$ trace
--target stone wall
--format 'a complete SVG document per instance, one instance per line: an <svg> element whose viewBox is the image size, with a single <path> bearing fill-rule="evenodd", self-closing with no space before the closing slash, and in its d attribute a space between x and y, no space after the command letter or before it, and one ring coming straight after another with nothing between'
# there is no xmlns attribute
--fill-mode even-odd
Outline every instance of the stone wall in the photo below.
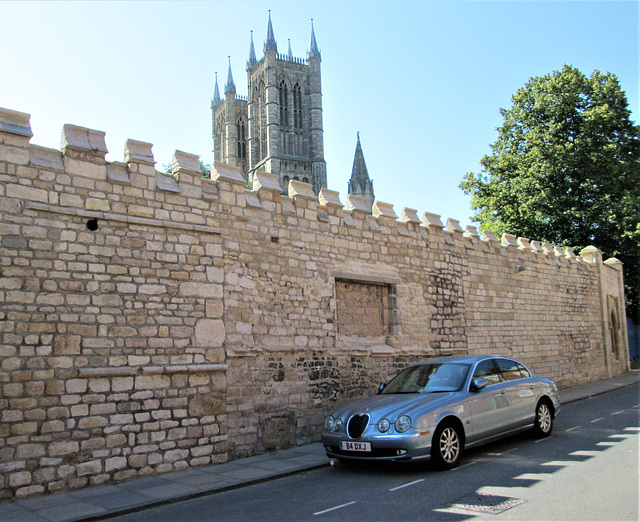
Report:
<svg viewBox="0 0 640 522"><path fill-rule="evenodd" d="M211 180L201 179L196 155L175 151L172 175L156 172L151 143L127 140L123 162L106 162L105 133L65 124L60 151L32 145L29 115L0 108L0 499L16 498L199 466L318 440L324 415L337 404L367 394L410 363L442 354L495 352L515 356L564 387L609 377L628 369L621 268L614 259L603 263L598 250L588 249L577 258L570 250L506 235L501 240L449 219L445 226L437 215L404 208L399 219L391 205L376 201L371 214L362 198L350 195L343 206L338 193L324 188L316 198L310 185L291 181L285 196L274 175L257 173L252 191L245 189L240 170L215 163Z"/></svg>

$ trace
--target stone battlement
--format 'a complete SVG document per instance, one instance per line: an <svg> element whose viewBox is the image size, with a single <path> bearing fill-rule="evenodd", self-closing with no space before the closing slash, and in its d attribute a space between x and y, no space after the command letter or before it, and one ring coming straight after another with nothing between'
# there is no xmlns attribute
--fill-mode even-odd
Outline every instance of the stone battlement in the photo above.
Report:
<svg viewBox="0 0 640 522"><path fill-rule="evenodd" d="M541 260L577 263L582 261L571 249L505 234L499 240L491 230L479 233L475 227L467 226L463 231L458 220L449 218L444 225L440 215L424 212L420 218L416 209L403 208L399 217L395 212L393 205L376 200L371 213L362 196L348 195L344 205L337 191L322 189L316 199L310 185L295 181L289 182L288 195L280 199L281 208L273 205L273 194L283 193L276 177L263 171L256 174L257 181L253 189L239 190L238 186L246 183L239 169L220 163L213 164L211 179L201 178L197 155L176 150L173 157L171 175L151 169L155 164L151 143L128 139L124 149L124 162L106 162L105 157L108 152L104 132L67 124L63 126L60 151L29 144L28 140L33 136L29 123L30 115L0 108L0 132L19 138L11 143L30 152L23 155L18 164L26 167L47 168L53 171L65 171L64 160L80 160L103 166L80 172L69 169L68 188L58 185L57 192L67 193L77 185L71 176L75 176L148 190L179 195L201 200L200 208L215 212L218 204L230 197L219 192L226 190L236 198L238 206L296 214L296 202L305 201L302 207L316 213L317 221L345 227L346 231L367 228L375 234L383 226L396 226L399 234L427 238L431 234L460 234L471 243L483 242L504 247L504 252L511 255L526 253L542 254ZM117 218L107 200L99 206L94 198L79 209L79 199L68 197L53 203L79 216L96 219ZM129 222L149 225L170 226L172 222L161 209L155 209L143 203L126 207ZM51 203L42 189L29 189L27 182L9 191L14 195L19 192L31 207L45 209L44 205ZM205 228L207 220L204 216L188 223L177 221L179 228L214 231ZM361 219L352 219L359 214Z"/></svg>

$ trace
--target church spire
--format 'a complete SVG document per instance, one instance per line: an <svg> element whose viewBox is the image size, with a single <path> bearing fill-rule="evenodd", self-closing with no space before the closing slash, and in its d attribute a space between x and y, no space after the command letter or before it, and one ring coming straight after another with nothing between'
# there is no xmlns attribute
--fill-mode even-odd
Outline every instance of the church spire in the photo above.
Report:
<svg viewBox="0 0 640 522"><path fill-rule="evenodd" d="M315 35L313 23L313 19L311 19L311 34L310 38L309 49L307 53L307 58L321 58L321 54L318 48Z"/></svg>
<svg viewBox="0 0 640 522"><path fill-rule="evenodd" d="M373 183L369 176L364 157L360 140L359 131L357 134L357 141L353 164L351 176L348 187L348 193L355 195L364 196L368 206L371 208L375 199L373 187Z"/></svg>
<svg viewBox="0 0 640 522"><path fill-rule="evenodd" d="M233 93L235 96L236 90L236 89L232 74L232 72L230 60L230 55L229 58L229 62L228 77L227 82L225 86L225 94L228 93Z"/></svg>
<svg viewBox="0 0 640 522"><path fill-rule="evenodd" d="M250 48L249 51L249 58L247 62L247 68L252 68L257 62L254 43L253 36L253 30L251 30Z"/></svg>
<svg viewBox="0 0 640 522"><path fill-rule="evenodd" d="M212 102L212 107L215 106L221 101L219 89L218 85L217 72L215 72L215 83L214 94Z"/></svg>
<svg viewBox="0 0 640 522"><path fill-rule="evenodd" d="M272 25L270 13L270 9L269 12L267 34L266 40L264 46L264 51L273 50L277 51L277 46Z"/></svg>

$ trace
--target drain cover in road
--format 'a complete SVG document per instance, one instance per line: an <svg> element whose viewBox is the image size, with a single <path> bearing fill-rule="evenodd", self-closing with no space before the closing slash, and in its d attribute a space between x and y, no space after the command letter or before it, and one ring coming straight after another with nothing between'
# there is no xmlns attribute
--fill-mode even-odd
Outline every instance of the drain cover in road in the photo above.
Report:
<svg viewBox="0 0 640 522"><path fill-rule="evenodd" d="M469 511L492 514L498 514L526 502L526 500L515 498L495 495L474 493L461 498L456 501L449 506L450 509L461 509Z"/></svg>

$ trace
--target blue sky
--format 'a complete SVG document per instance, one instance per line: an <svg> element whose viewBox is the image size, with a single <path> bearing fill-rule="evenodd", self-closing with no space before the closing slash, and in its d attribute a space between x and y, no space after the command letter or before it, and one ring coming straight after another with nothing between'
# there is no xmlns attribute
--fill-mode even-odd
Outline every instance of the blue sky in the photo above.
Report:
<svg viewBox="0 0 640 522"><path fill-rule="evenodd" d="M616 73L629 100L633 120L638 122L638 1L368 1L346 0L339 1L61 2L26 2L0 1L0 106L32 114L33 143L59 149L62 125L69 123L105 131L110 161L122 161L125 141L129 138L152 143L158 170L170 160L176 149L200 155L207 164L212 160L210 103L216 70L221 91L226 80L229 55L238 94L246 95L246 63L252 29L259 60L266 32L269 8L279 52L286 52L289 38L294 56L304 57L309 43L311 17L322 56L324 139L329 189L338 190L345 202L358 131L377 199L394 205L398 216L403 207L437 213L471 225L469 198L457 187L467 171L479 172L479 161L490 149L502 120L498 109L511 106L511 96L532 77L545 75L569 62L589 76L594 69Z"/></svg>

